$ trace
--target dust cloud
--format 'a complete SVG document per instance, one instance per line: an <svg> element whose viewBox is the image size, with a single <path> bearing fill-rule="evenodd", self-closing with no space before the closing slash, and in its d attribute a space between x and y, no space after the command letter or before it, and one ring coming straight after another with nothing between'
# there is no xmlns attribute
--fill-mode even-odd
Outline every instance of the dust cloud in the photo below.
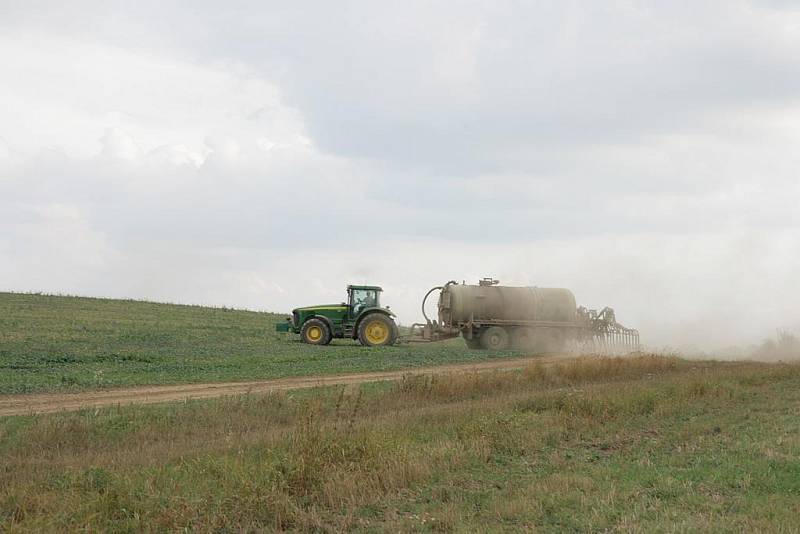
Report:
<svg viewBox="0 0 800 534"><path fill-rule="evenodd" d="M766 362L800 362L800 336L794 332L786 330L778 329L775 335L756 344L732 346L704 351L691 348L686 348L673 351L681 356L692 359L741 360L752 360ZM668 347L665 352L671 352Z"/></svg>

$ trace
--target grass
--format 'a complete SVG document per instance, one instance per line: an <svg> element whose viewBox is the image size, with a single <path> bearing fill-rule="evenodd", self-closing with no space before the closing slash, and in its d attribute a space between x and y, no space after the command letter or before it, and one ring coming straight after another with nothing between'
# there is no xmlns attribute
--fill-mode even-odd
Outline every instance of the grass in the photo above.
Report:
<svg viewBox="0 0 800 534"><path fill-rule="evenodd" d="M588 358L554 365L534 364L519 372L410 377L395 383L258 396L252 395L161 406L144 406L2 419L0 430L0 530L15 532L50 530L155 530L244 531L260 530L486 532L491 530L682 532L798 531L800 524L800 366L796 364L693 362L658 356L628 358Z"/></svg>
<svg viewBox="0 0 800 534"><path fill-rule="evenodd" d="M476 361L504 355L467 350L461 340L435 344L366 349L351 341L337 340L329 347L315 347L275 337L274 326L284 315L237 310L119 300L6 293L0 293L0 394L52 391L76 391L135 385L259 379L332 373L390 370L447 363Z"/></svg>

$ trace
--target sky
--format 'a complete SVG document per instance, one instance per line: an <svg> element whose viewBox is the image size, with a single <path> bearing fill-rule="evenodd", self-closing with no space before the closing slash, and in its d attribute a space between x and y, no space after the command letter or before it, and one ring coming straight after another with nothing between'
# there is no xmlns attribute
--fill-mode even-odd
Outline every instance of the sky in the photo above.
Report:
<svg viewBox="0 0 800 534"><path fill-rule="evenodd" d="M422 319L419 303L427 289L452 279L471 282L490 275L505 284L571 288L580 304L593 308L613 306L621 323L637 328L648 347L715 349L758 342L779 329L800 330L800 5L789 1L650 2L620 1L310 2L102 1L57 2L0 0L0 290L131 298L287 312L296 306L343 301L347 283L382 284L384 298L405 325Z"/></svg>

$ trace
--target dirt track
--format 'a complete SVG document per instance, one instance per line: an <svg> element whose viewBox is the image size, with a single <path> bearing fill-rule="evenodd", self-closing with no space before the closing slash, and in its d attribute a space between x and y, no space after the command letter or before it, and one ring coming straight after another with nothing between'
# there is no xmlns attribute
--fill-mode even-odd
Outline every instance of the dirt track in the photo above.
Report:
<svg viewBox="0 0 800 534"><path fill-rule="evenodd" d="M464 364L455 364L381 372L371 372L343 375L323 375L243 382L229 382L152 386L86 392L70 394L36 394L0 397L0 417L7 416L72 411L84 408L136 404L148 404L254 393L262 393L273 391L391 380L396 380L406 375L440 374L518 369L527 365L537 363L548 363L571 358L571 356L550 356L546 357L501 360Z"/></svg>

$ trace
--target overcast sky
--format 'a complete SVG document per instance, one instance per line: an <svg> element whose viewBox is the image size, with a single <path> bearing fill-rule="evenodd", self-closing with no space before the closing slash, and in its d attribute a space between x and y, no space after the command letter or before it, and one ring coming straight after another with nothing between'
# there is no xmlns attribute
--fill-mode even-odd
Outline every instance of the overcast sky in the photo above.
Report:
<svg viewBox="0 0 800 534"><path fill-rule="evenodd" d="M789 1L649 2L481 2L164 2L49 2L0 0L0 290L35 291L221 305L283 312L300 305L342 301L346 283L383 284L385 300L406 324L421 319L418 301L431 285L492 275L507 284L569 287L584 306L614 306L621 322L639 329L650 347L697 345L704 349L755 342L781 328L800 329L800 9Z"/></svg>

